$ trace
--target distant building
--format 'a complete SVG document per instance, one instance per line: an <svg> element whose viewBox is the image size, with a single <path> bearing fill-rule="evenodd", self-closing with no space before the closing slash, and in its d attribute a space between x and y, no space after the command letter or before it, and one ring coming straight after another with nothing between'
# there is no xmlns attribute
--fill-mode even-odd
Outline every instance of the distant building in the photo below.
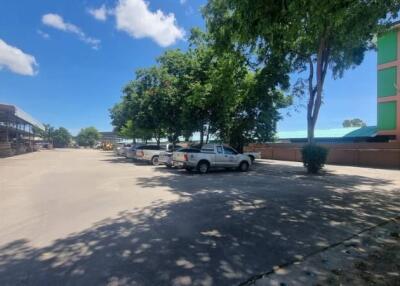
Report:
<svg viewBox="0 0 400 286"><path fill-rule="evenodd" d="M383 136L387 136L391 139L400 140L400 90L397 85L400 84L400 22L395 22L391 30L383 34L378 36L378 63L377 102L378 100L377 109L378 118L377 119L378 135Z"/></svg>
<svg viewBox="0 0 400 286"><path fill-rule="evenodd" d="M315 129L315 141L322 143L343 143L368 142L377 141L376 135L378 134L378 130L376 126L369 126L365 127L353 127L347 128L325 129ZM277 132L278 142L298 143L302 143L307 142L307 130L302 130L300 131L293 131Z"/></svg>

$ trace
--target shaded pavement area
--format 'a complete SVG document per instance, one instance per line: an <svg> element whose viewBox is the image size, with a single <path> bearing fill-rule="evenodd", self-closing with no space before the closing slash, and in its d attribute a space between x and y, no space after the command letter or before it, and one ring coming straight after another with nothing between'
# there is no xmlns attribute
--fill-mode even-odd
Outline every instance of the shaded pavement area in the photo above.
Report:
<svg viewBox="0 0 400 286"><path fill-rule="evenodd" d="M40 246L32 244L29 235L12 234L13 238L0 245L0 285L237 285L260 273L270 270L275 266L295 260L347 238L360 231L400 215L400 171L332 166L328 166L325 176L307 176L299 163L261 160L247 173L218 171L205 175L138 164L98 151L74 150L62 153L63 158L72 157L79 153L81 174L88 163L88 172L93 172L94 165L102 170L99 180L107 182L107 174L130 183L114 185L118 192L114 195L130 197L129 201L115 203L115 215L107 215L84 229L70 233L60 235L50 242ZM83 198L89 208L103 208L90 198ZM135 203L156 190L158 195L139 205ZM79 180L73 184L76 192L71 190L71 195L81 195L86 189L79 190ZM79 215L70 213L72 217L59 218L59 223L70 220L79 220ZM104 185L92 191L94 196L108 190ZM49 158L58 154L54 153L39 153L34 156ZM0 171L17 161L8 160L7 164L0 162ZM7 178L1 178L0 187L8 187ZM110 204L114 204L114 196L109 196ZM55 189L49 196L58 196ZM63 165L74 163L65 159ZM32 221L33 227L41 221ZM163 199L163 194L168 194L168 199ZM61 171L53 170L62 176ZM113 173L116 167L119 173Z"/></svg>

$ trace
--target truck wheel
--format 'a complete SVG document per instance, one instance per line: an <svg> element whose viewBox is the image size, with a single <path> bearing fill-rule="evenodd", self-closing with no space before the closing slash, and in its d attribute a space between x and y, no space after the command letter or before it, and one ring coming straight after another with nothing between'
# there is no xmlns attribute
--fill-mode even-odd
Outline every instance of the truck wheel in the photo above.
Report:
<svg viewBox="0 0 400 286"><path fill-rule="evenodd" d="M151 160L152 165L157 166L159 165L159 157L157 156L153 156Z"/></svg>
<svg viewBox="0 0 400 286"><path fill-rule="evenodd" d="M247 172L249 168L249 164L246 162L244 161L240 163L239 167L239 171L243 172Z"/></svg>
<svg viewBox="0 0 400 286"><path fill-rule="evenodd" d="M198 171L202 174L204 174L208 172L209 168L209 164L206 162L200 162L197 167Z"/></svg>

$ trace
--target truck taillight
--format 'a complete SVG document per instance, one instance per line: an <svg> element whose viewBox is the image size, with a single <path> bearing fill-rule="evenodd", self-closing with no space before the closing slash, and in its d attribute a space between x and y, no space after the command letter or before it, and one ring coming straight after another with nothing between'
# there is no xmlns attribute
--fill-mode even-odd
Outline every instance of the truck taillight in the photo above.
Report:
<svg viewBox="0 0 400 286"><path fill-rule="evenodd" d="M188 154L184 154L184 160L187 161L188 161Z"/></svg>

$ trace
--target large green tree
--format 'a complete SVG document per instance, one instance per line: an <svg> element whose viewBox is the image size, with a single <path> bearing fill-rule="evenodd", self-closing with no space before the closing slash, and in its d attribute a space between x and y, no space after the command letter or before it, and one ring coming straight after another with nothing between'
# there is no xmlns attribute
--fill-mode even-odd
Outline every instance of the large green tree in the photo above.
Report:
<svg viewBox="0 0 400 286"><path fill-rule="evenodd" d="M129 85L125 90L131 101L130 111L129 115L135 125L140 130L148 130L152 132L152 136L156 141L159 146L161 140L165 135L166 116L168 116L166 108L168 94L170 91L170 87L168 83L168 76L164 70L154 66L150 68L138 70L136 73L136 80Z"/></svg>
<svg viewBox="0 0 400 286"><path fill-rule="evenodd" d="M164 125L166 134L170 142L175 143L179 140L179 136L183 135L186 130L190 130L190 134L193 131L190 124L185 119L183 110L185 109L187 96L190 91L190 86L191 78L190 74L191 68L191 64L189 55L179 50L171 50L166 52L157 59L159 66L164 72L163 81L165 81L163 85L164 91Z"/></svg>
<svg viewBox="0 0 400 286"><path fill-rule="evenodd" d="M295 89L308 94L307 113L308 139L311 143L314 138L314 130L323 100L323 92L326 75L330 69L334 77L341 77L345 70L357 66L362 62L365 51L373 48L372 39L391 19L395 18L400 7L399 0L288 0L209 0L204 10L207 26L216 40L217 45L225 49L243 49L249 52L249 60L256 65L261 65L265 75L271 80L270 84L281 84L286 85L289 72L294 72L301 76L306 73L305 81L299 81L303 89Z"/></svg>
<svg viewBox="0 0 400 286"><path fill-rule="evenodd" d="M79 146L92 147L96 144L96 143L101 137L100 133L98 131L95 127L88 127L80 130L80 131L76 137L76 140Z"/></svg>
<svg viewBox="0 0 400 286"><path fill-rule="evenodd" d="M275 82L282 80L272 76L265 76L269 69L253 69L248 60L244 51L232 49L223 51L216 46L214 38L198 29L193 29L189 41L190 45L188 51L172 50L166 52L157 59L157 65L149 68L137 70L135 79L124 88L122 100L110 110L112 122L118 132L126 137L134 137L138 138L138 134L149 134L159 143L161 137L166 136L170 142L176 143L181 135L187 140L197 131L200 135L200 145L208 141L211 135L228 143L241 150L246 143L254 141L267 141L273 138L276 122L280 118L277 110L285 105L287 101L281 90L276 88ZM282 81L286 80L285 76Z"/></svg>
<svg viewBox="0 0 400 286"><path fill-rule="evenodd" d="M63 148L68 147L71 142L72 138L71 134L69 132L66 128L62 127L58 128L59 129L54 130L53 135L52 135L54 147L61 148Z"/></svg>

